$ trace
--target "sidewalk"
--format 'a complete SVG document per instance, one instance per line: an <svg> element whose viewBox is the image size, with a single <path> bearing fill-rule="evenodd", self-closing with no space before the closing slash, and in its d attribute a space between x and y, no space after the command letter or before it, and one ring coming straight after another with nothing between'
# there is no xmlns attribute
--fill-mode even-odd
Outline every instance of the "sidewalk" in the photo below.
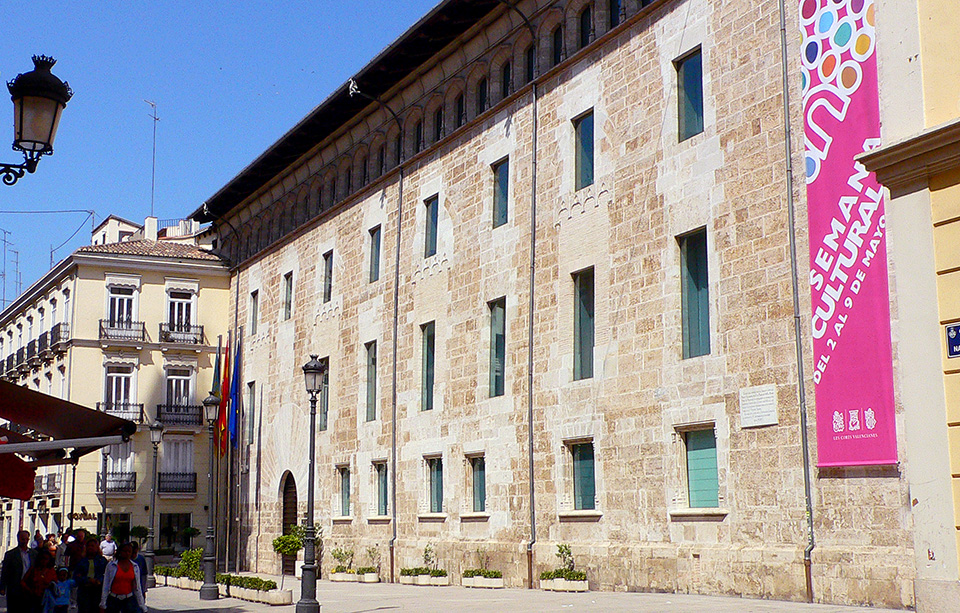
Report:
<svg viewBox="0 0 960 613"><path fill-rule="evenodd" d="M409 611L417 613L498 613L534 611L540 613L580 612L603 613L665 612L690 613L871 613L884 610L826 605L813 605L790 602L693 595L598 592L570 594L518 589L485 590L457 587L433 587L392 584L359 584L319 581L317 590L323 613L355 613L377 611ZM198 593L169 587L158 587L149 592L148 603L151 613L171 613L177 611L213 611L235 613L291 613L296 606L271 607L230 598L200 603ZM283 587L294 589L294 604L299 599L299 581L287 576Z"/></svg>

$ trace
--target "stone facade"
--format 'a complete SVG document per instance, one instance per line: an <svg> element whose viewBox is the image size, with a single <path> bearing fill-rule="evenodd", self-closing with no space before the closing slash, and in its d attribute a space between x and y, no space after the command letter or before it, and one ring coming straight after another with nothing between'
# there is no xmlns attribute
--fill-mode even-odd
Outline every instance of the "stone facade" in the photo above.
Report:
<svg viewBox="0 0 960 613"><path fill-rule="evenodd" d="M244 381L255 383L259 434L249 448L250 466L242 515L245 559L252 570L278 570L270 544L282 529L281 479L289 472L296 480L300 517L305 509L308 402L299 368L313 352L329 359L328 429L317 432L315 513L324 530L324 547L379 548L388 575L391 538L396 530L395 567L417 566L428 543L455 580L482 548L510 586L521 586L556 564L556 544L568 542L592 589L695 592L802 601L805 595L803 555L807 540L786 187L778 4L769 0L624 2L620 24L611 29L606 3L595 3L585 49L578 48L581 11L589 2L521 1L539 40L536 88L523 79L524 57L532 36L516 14L500 6L394 87L382 101L400 114L405 132L402 171L392 150L397 128L389 113L376 104L317 141L315 148L215 221L235 266L232 290L239 293L237 319L244 328ZM820 602L908 607L914 605L912 520L907 481L899 469L812 469L815 547L812 562L814 597ZM710 351L704 356L682 359L680 236L705 227L708 247ZM719 507L689 508L684 433L704 426L715 429ZM594 376L574 381L574 274L590 266L595 276ZM699 47L703 61L703 132L679 141L676 60ZM506 298L505 395L489 397L490 301ZM592 441L595 457L596 509L575 510L571 444ZM595 129L594 182L575 189L575 120L592 109ZM740 390L774 385L777 425L741 428ZM435 406L421 411L422 325L436 322ZM391 462L393 425L396 429L396 490L386 517L377 515L374 462ZM493 228L494 176L490 165L508 157L510 165L508 222ZM365 421L366 351L371 340L378 346L376 420ZM486 511L473 513L469 457L486 457ZM443 459L443 513L430 512L428 458ZM437 254L425 258L426 200L439 196ZM803 188L793 185L800 270L807 269ZM380 280L369 282L370 233L381 227ZM351 468L351 514L341 517L341 467ZM787 8L791 62L797 63L797 11ZM560 64L552 67L552 33L560 24L565 39ZM324 302L324 254L333 253L332 296ZM283 279L293 273L293 314L285 319ZM532 380L533 467L528 462L528 386ZM529 568L531 475L534 484L536 537ZM490 87L490 108L476 109L475 98L485 76ZM513 60L512 87L501 96L502 63ZM809 295L801 283L799 312L808 331ZM464 92L467 122L456 127L456 99ZM809 436L815 441L812 382L808 380ZM437 104L444 107L440 139L433 140ZM799 105L789 118L795 134L803 134ZM418 152L415 127L421 120L427 146ZM252 334L252 292L257 292L256 334ZM376 160L385 143L387 169L381 174ZM791 100L799 101L799 79L792 79ZM328 554L320 564L324 577L333 563ZM536 214L532 205L535 154Z"/></svg>

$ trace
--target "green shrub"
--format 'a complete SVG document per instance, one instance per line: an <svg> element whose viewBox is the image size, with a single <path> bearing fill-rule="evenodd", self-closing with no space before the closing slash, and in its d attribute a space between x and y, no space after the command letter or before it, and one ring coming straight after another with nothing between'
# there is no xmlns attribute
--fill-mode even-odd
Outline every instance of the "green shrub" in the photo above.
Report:
<svg viewBox="0 0 960 613"><path fill-rule="evenodd" d="M430 568L429 573L431 577L446 577L447 575L447 571L442 569L431 569Z"/></svg>
<svg viewBox="0 0 960 613"><path fill-rule="evenodd" d="M355 574L355 570L343 565L339 565L334 568L332 572L338 574Z"/></svg>
<svg viewBox="0 0 960 613"><path fill-rule="evenodd" d="M275 581L271 580L265 580L259 577L253 576L248 576L232 575L219 572L216 576L216 582L220 584L262 591L268 591L277 589L277 585Z"/></svg>
<svg viewBox="0 0 960 613"><path fill-rule="evenodd" d="M483 575L482 574L482 570L478 569L468 569L463 571L462 576L464 578L471 578Z"/></svg>
<svg viewBox="0 0 960 613"><path fill-rule="evenodd" d="M551 570L547 570L540 573L540 580L551 580L556 578L556 571Z"/></svg>
<svg viewBox="0 0 960 613"><path fill-rule="evenodd" d="M463 578L481 577L488 578L502 578L502 572L498 570L482 569L468 569L463 572ZM545 571L549 573L553 571Z"/></svg>
<svg viewBox="0 0 960 613"><path fill-rule="evenodd" d="M400 576L412 576L414 575L413 570L415 569L409 568L401 568L400 571Z"/></svg>
<svg viewBox="0 0 960 613"><path fill-rule="evenodd" d="M572 554L571 547L567 544L557 544L558 550L556 555L560 560L561 563L559 568L570 570L575 569L574 559Z"/></svg>
<svg viewBox="0 0 960 613"><path fill-rule="evenodd" d="M303 546L302 540L299 536L292 534L278 536L273 540L272 545L275 552L281 555L296 555Z"/></svg>
<svg viewBox="0 0 960 613"><path fill-rule="evenodd" d="M502 578L502 571L496 570L484 569L482 572L483 577L488 578Z"/></svg>
<svg viewBox="0 0 960 613"><path fill-rule="evenodd" d="M353 550L342 548L336 548L332 550L331 554L336 561L339 562L339 566L350 568L352 567L354 554Z"/></svg>
<svg viewBox="0 0 960 613"><path fill-rule="evenodd" d="M356 574L360 575L365 574L373 574L378 573L378 568L371 566L364 567L358 567L356 570Z"/></svg>
<svg viewBox="0 0 960 613"><path fill-rule="evenodd" d="M146 538L149 531L147 527L140 525L130 528L129 533L130 536L138 540L142 540Z"/></svg>
<svg viewBox="0 0 960 613"><path fill-rule="evenodd" d="M162 565L155 565L154 570L155 575L169 576L173 575L174 569L173 567Z"/></svg>
<svg viewBox="0 0 960 613"><path fill-rule="evenodd" d="M203 581L203 573L201 569L201 564L203 557L203 548L197 548L183 552L178 567L173 571L173 576L180 577L187 577L194 580Z"/></svg>
<svg viewBox="0 0 960 613"><path fill-rule="evenodd" d="M563 578L569 581L582 581L586 580L586 575L585 571L571 570L563 570Z"/></svg>

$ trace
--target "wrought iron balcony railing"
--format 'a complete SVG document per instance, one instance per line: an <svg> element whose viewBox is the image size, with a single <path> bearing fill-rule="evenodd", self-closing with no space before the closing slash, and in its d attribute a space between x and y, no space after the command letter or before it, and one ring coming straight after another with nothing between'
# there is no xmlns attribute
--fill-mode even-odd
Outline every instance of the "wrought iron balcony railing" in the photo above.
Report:
<svg viewBox="0 0 960 613"><path fill-rule="evenodd" d="M135 493L137 482L137 476L135 472L108 472L106 480L106 490L107 494L114 493ZM104 492L103 473L98 473L97 478L97 492Z"/></svg>
<svg viewBox="0 0 960 613"><path fill-rule="evenodd" d="M60 485L59 475L55 474L49 474L45 476L36 476L35 478L34 495L47 495L60 493L61 488Z"/></svg>
<svg viewBox="0 0 960 613"><path fill-rule="evenodd" d="M18 368L26 363L26 348L22 348L18 349L16 353L16 359L15 361Z"/></svg>
<svg viewBox="0 0 960 613"><path fill-rule="evenodd" d="M38 353L42 356L49 351L49 332L43 332L39 337L37 341L37 349Z"/></svg>
<svg viewBox="0 0 960 613"><path fill-rule="evenodd" d="M203 426L203 409L202 405L187 405L166 404L162 405L157 405L157 419L166 426Z"/></svg>
<svg viewBox="0 0 960 613"><path fill-rule="evenodd" d="M102 319L100 322L100 332L99 336L101 340L128 341L139 342L143 342L146 337L144 322L121 320L116 320Z"/></svg>
<svg viewBox="0 0 960 613"><path fill-rule="evenodd" d="M11 354L6 357L5 362L5 371L7 375L11 375L15 373L16 367L16 356L13 354Z"/></svg>
<svg viewBox="0 0 960 613"><path fill-rule="evenodd" d="M164 342L190 344L198 344L202 343L203 337L203 326L177 323L161 323L159 326L159 338L160 342Z"/></svg>
<svg viewBox="0 0 960 613"><path fill-rule="evenodd" d="M111 415L139 423L144 423L144 405L141 403L125 403L103 402L97 402L97 409Z"/></svg>
<svg viewBox="0 0 960 613"><path fill-rule="evenodd" d="M50 345L55 351L61 349L60 344L64 343L70 339L70 331L69 324L64 322L54 325L50 332Z"/></svg>
<svg viewBox="0 0 960 613"><path fill-rule="evenodd" d="M197 485L197 473L193 472L185 473L160 472L159 476L158 491L164 493L196 493Z"/></svg>
<svg viewBox="0 0 960 613"><path fill-rule="evenodd" d="M27 345L26 352L26 358L28 362L30 362L37 358L38 358L37 345L36 339L29 341Z"/></svg>

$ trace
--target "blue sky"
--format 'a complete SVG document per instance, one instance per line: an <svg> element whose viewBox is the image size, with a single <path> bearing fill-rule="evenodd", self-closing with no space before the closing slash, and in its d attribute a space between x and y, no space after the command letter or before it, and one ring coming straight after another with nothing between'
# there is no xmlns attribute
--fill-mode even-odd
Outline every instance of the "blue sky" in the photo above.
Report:
<svg viewBox="0 0 960 613"><path fill-rule="evenodd" d="M32 68L31 55L46 54L58 59L52 72L69 83L75 92L63 115L53 155L42 159L35 175L27 175L13 187L0 185L0 211L95 210L97 222L112 213L141 223L150 210L152 123L147 99L158 104L155 214L162 219L183 217L194 210L435 5L440 0L348 0L208 2L60 2L37 0L8 7L0 49L0 76L5 82ZM58 261L89 240L90 222L81 214L0 214L0 228L8 231L6 300L15 297L13 249L18 250L24 290L50 268L50 249L68 241L54 255ZM19 163L23 157L9 147L13 137L13 106L5 92L0 105L0 162ZM73 240L67 238L83 225Z"/></svg>

